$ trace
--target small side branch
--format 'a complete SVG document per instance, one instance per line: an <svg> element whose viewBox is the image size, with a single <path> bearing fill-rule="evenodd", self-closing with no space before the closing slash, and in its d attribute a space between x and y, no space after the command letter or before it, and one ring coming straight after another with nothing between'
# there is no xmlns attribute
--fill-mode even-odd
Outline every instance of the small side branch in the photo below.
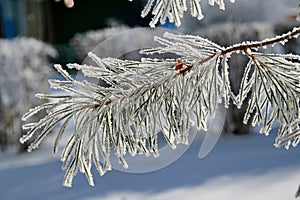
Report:
<svg viewBox="0 0 300 200"><path fill-rule="evenodd" d="M223 55L224 55L231 52L238 51L246 51L246 49L252 49L259 48L265 46L272 45L277 43L282 42L284 43L293 38L297 38L300 33L300 27L295 27L292 31L270 39L266 39L262 41L248 42L243 43L239 44L236 44L232 46L227 48L220 53Z"/></svg>

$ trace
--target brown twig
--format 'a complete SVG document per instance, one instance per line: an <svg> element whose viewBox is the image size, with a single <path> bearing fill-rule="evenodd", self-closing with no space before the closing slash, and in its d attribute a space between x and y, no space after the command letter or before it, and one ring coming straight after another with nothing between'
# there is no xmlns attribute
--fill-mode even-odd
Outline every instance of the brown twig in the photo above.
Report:
<svg viewBox="0 0 300 200"><path fill-rule="evenodd" d="M293 38L293 37L297 37L300 33L300 27L295 27L292 31L270 39L266 39L262 41L257 41L248 43L236 44L232 46L227 48L220 53L223 55L224 55L231 52L238 51L244 51L247 49L252 49L270 45L281 42L284 42Z"/></svg>

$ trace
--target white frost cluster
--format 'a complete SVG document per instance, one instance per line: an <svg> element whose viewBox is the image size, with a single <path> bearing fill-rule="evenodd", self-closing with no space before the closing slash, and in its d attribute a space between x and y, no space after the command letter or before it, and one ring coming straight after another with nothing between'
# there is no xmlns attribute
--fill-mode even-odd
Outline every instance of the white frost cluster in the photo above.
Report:
<svg viewBox="0 0 300 200"><path fill-rule="evenodd" d="M175 23L176 27L181 25L181 19L186 11L190 10L189 11L193 17L195 17L199 20L200 20L204 17L202 13L200 2L200 0L167 0L169 1L163 0L148 0L148 1L143 10L141 14L142 18L143 17L147 16L150 12L154 16L151 21L149 25L154 28L157 23L160 22L161 24L165 24L167 19L172 23L176 22ZM220 9L224 10L225 9L225 5L224 0L208 0L208 3L213 6L216 4L218 5ZM235 2L235 0L230 0L231 4ZM128 0L131 1L133 0Z"/></svg>
<svg viewBox="0 0 300 200"><path fill-rule="evenodd" d="M152 59L147 58L140 61L125 61L113 58L100 58L90 52L89 56L97 65L89 65L69 64L68 67L78 69L87 77L102 80L110 86L97 85L87 81L75 81L59 64L54 67L65 77L65 81L55 80L49 81L52 88L63 90L68 94L58 95L37 94L37 98L51 99L50 103L46 103L30 110L23 116L23 120L30 118L42 110L48 111L45 117L36 122L27 124L22 127L28 131L20 140L22 143L28 141L34 134L38 135L35 141L30 145L29 150L35 149L49 132L57 125L61 126L54 146L54 152L57 152L57 145L63 133L71 118L75 117L75 129L64 150L61 157L66 173L64 185L71 186L72 180L78 170L86 174L90 184L94 185L90 169L93 162L101 175L111 169L110 159L112 152L126 169L128 166L124 157L127 152L132 155L141 154L159 156L157 132L160 130L172 148L181 143L188 144L188 133L191 125L196 124L199 129L206 129L206 120L209 113L213 113L223 96L227 98L228 86L226 92L221 92L224 80L228 84L227 72L218 76L217 69L210 66L221 62L217 56L205 63L205 67L199 67L198 61L206 57L211 57L219 46L211 42L201 38L191 36L186 38L167 33L166 38L173 39L179 43L171 49L167 47L159 49L150 49L143 52L148 54L170 52L175 52L186 59L182 60L168 59L164 60ZM170 42L162 38L156 40L163 45L168 45ZM195 116L196 122L191 121L190 113ZM35 132L41 128L41 135ZM185 48L189 48L192 52L187 52ZM204 46L199 51L198 46ZM192 65L198 66L192 69ZM212 87L212 83L218 88ZM182 43L187 40L187 44ZM204 76L209 78L202 79Z"/></svg>
<svg viewBox="0 0 300 200"><path fill-rule="evenodd" d="M274 35L273 30L273 25L269 23L254 22L250 23L240 23L226 22L224 23L220 23L205 27L200 27L194 32L196 35L200 35L213 41L224 46L227 46L244 41L253 41L262 40L266 38ZM239 109L234 106L230 106L226 113L225 123L223 129L223 133L236 134L245 134L250 132L251 128L251 124L243 124L243 118L247 108L247 104L243 104ZM235 54L227 63L231 66L229 71L230 75L231 87L232 90L236 95L239 91L241 78L244 73L244 67L240 67L246 65L248 61L248 58L241 54ZM270 49L266 49L266 51Z"/></svg>

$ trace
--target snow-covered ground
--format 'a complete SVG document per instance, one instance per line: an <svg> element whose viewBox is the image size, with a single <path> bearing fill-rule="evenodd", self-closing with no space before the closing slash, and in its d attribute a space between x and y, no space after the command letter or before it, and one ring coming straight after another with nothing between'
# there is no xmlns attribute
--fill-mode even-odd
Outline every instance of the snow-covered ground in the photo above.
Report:
<svg viewBox="0 0 300 200"><path fill-rule="evenodd" d="M27 200L44 199L66 200L83 199L96 200L100 199L111 200L129 200L136 199L140 200L147 199L151 200L180 199L221 200L225 199L236 200L292 200L300 182L300 152L298 148L288 150L282 149L275 149L272 145L274 141L273 136L266 137L258 134L251 135L238 137L228 136L223 136L209 155L203 159L198 159L198 153L201 143L201 137L197 138L188 150L181 158L171 165L158 171L141 174L131 174L114 170L101 177L94 170L95 187L89 186L84 176L79 173L76 177L71 188L62 187L64 173L60 168L59 158L52 155L51 142L47 141L36 151L19 155L7 152L0 156L0 200Z"/></svg>

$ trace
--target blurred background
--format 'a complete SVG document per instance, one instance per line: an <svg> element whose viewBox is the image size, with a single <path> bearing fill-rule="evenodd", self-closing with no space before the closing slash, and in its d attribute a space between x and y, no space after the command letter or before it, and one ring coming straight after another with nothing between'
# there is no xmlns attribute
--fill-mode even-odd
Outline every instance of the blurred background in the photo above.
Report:
<svg viewBox="0 0 300 200"><path fill-rule="evenodd" d="M129 2L121 0L107 1L103 2L95 0L75 1L75 6L71 9L65 8L63 1L45 0L0 0L1 13L1 36L5 38L13 38L17 36L26 36L31 37L51 43L68 43L71 38L77 33L98 29L117 24L126 24L130 26L147 26L149 20L139 17L142 6L142 1L137 1Z"/></svg>
<svg viewBox="0 0 300 200"><path fill-rule="evenodd" d="M113 171L101 178L95 173L95 178L99 185L94 188L90 188L83 176L76 176L73 189L69 190L61 186L63 175L59 167L60 163L58 158L51 155L52 141L45 141L40 149L30 154L24 154L28 144L20 145L19 138L23 133L21 117L29 108L39 105L42 101L37 101L33 94L44 92L54 92L48 88L47 78L60 78L53 70L53 64L82 63L88 52L92 50L101 42L115 35L136 27L147 27L152 15L141 19L140 14L146 1L135 0L131 2L124 0L76 0L73 8L66 8L63 1L45 0L0 0L0 195L0 199L117 199L177 199L178 197L186 199L261 199L292 199L300 181L300 167L299 152L297 148L289 151L275 149L272 145L277 132L275 127L270 137L259 136L258 130L242 123L245 107L239 110L232 106L228 109L221 139L208 157L203 160L198 159L197 154L205 133L200 133L188 151L177 161L167 168L155 172L143 174L127 174L123 172ZM235 4L226 3L226 11L221 11L216 7L209 6L206 0L201 1L205 18L199 22L187 13L182 20L182 26L178 28L171 24L157 26L189 34L195 34L206 37L222 45L226 46L246 40L260 40L286 32L300 23L295 20L299 1L295 0L237 0ZM238 91L243 68L247 60L239 56L233 56L230 61L230 77L234 92ZM276 53L300 53L299 40L294 38L284 46L279 45L264 51ZM139 46L145 39L146 32L142 35L136 35L131 39L124 41L124 48L131 46L133 42ZM113 50L116 55L118 50L114 43L107 47L108 54ZM45 113L36 116L37 121Z"/></svg>
<svg viewBox="0 0 300 200"><path fill-rule="evenodd" d="M36 106L42 101L38 101L34 98L34 94L38 92L49 92L47 79L54 76L54 72L52 67L53 63L62 64L64 67L66 63L78 62L82 62L88 52L94 48L97 44L116 33L127 30L131 27L140 26L147 26L149 19L144 19L139 17L142 6L142 1L129 2L122 0L108 1L104 2L97 0L76 1L75 6L70 9L65 6L63 1L45 0L0 0L0 61L1 65L0 84L0 149L4 150L9 146L17 146L20 153L27 149L27 145L19 145L18 138L24 133L21 128L22 124L21 117L30 107ZM38 115L37 119L42 115Z"/></svg>

